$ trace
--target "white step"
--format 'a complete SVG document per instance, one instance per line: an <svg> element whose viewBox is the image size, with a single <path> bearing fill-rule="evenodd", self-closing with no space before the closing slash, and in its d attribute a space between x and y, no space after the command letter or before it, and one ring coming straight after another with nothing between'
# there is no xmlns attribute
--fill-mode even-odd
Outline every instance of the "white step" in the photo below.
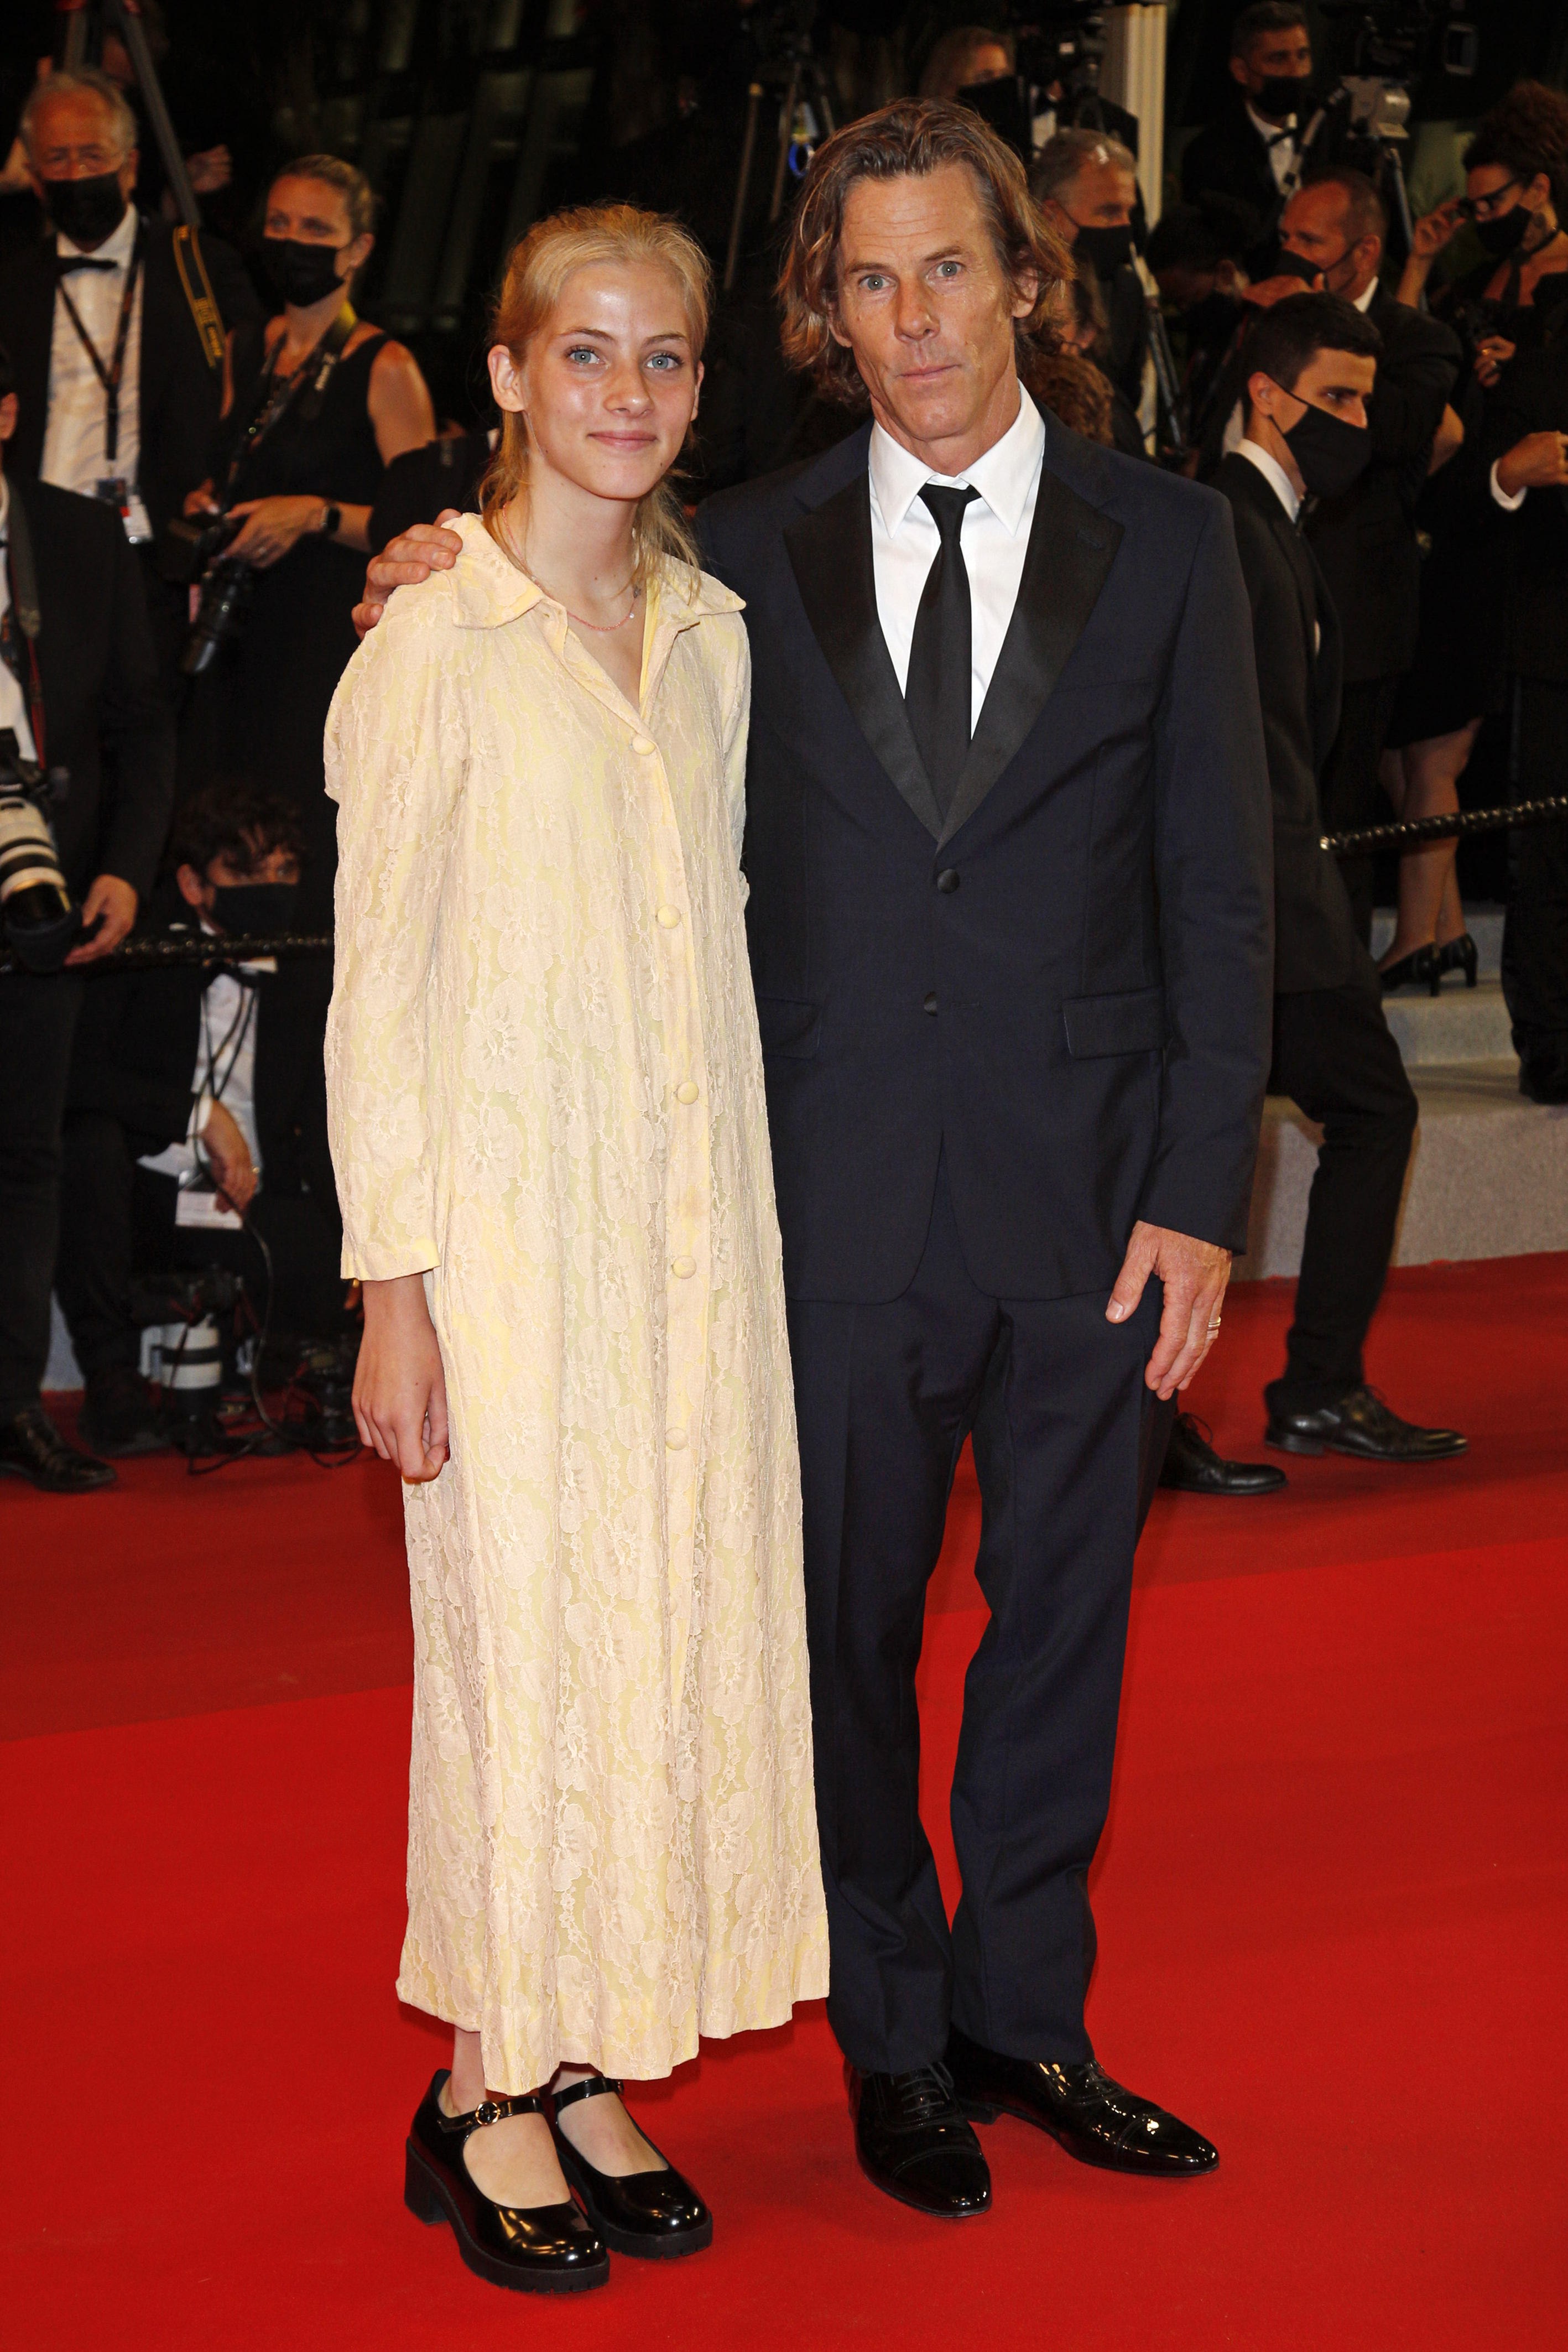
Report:
<svg viewBox="0 0 1568 2352"><path fill-rule="evenodd" d="M1518 1063L1511 1056L1458 1065L1416 1064L1411 1073L1422 1112L1403 1202L1393 1262L1403 1265L1568 1249L1568 1107L1535 1106L1518 1093ZM1286 1099L1270 1097L1266 1107L1247 1255L1237 1262L1236 1278L1251 1279L1298 1273L1310 1187L1322 1131Z"/></svg>
<svg viewBox="0 0 1568 2352"><path fill-rule="evenodd" d="M1481 975L1495 974L1500 971L1504 909L1499 906L1479 903L1465 908L1465 925L1477 944ZM1375 960L1380 960L1394 938L1396 920L1393 909L1380 908L1374 911L1370 949Z"/></svg>
<svg viewBox="0 0 1568 2352"><path fill-rule="evenodd" d="M1449 975L1437 997L1409 988L1384 997L1384 1012L1407 1068L1506 1059L1512 1056L1511 1024L1499 978L1494 973L1481 977L1473 990Z"/></svg>

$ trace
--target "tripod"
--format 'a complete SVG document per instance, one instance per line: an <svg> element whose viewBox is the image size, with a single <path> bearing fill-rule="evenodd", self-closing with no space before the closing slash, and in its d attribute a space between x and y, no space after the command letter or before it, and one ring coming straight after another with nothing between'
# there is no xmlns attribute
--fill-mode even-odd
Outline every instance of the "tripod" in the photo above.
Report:
<svg viewBox="0 0 1568 2352"><path fill-rule="evenodd" d="M826 78L807 37L791 47L781 107L779 129L768 215L769 226L777 223L782 208L784 184L795 139L796 112L802 102L810 105L823 133L830 136L835 128L832 101ZM749 84L746 121L722 284L723 293L732 292L737 270L761 107L768 89L762 68Z"/></svg>
<svg viewBox="0 0 1568 2352"><path fill-rule="evenodd" d="M65 70L77 71L100 54L105 35L111 32L120 38L131 61L181 220L193 231L201 226L200 211L172 124L145 36L139 0L56 0L56 12L64 21L61 63Z"/></svg>

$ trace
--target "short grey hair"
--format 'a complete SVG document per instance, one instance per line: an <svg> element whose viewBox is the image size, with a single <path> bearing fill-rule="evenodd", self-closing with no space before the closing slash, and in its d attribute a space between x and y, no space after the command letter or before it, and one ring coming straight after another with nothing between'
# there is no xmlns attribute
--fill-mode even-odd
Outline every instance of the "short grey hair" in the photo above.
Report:
<svg viewBox="0 0 1568 2352"><path fill-rule="evenodd" d="M98 68L85 68L76 71L57 69L36 82L23 108L19 124L20 138L30 160L36 160L34 129L39 113L57 98L84 96L97 100L108 113L122 160L138 147L140 134L135 116L119 86Z"/></svg>
<svg viewBox="0 0 1568 2352"><path fill-rule="evenodd" d="M1109 133L1087 128L1072 128L1059 131L1040 149L1029 173L1030 190L1038 203L1052 197L1060 201L1061 192L1071 185L1089 163L1099 163L1136 176L1136 160L1127 147Z"/></svg>

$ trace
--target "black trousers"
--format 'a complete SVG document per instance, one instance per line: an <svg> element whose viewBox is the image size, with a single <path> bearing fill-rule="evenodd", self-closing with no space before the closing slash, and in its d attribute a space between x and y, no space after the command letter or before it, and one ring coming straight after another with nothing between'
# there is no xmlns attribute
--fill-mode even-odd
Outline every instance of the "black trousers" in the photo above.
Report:
<svg viewBox="0 0 1568 2352"><path fill-rule="evenodd" d="M58 1223L63 1118L72 1042L81 1001L82 982L74 975L35 976L13 971L0 975L0 1421L38 1402L49 1348L51 1288Z"/></svg>
<svg viewBox="0 0 1568 2352"><path fill-rule="evenodd" d="M818 1811L831 1937L830 2021L848 2059L862 2071L902 2071L942 2058L951 2021L981 2044L1018 2057L1078 2063L1091 2054L1082 2010L1096 1946L1085 1881L1108 1805L1135 1544L1174 1416L1143 1384L1162 1304L1155 1283L1127 1325L1105 1322L1106 1293L1041 1302L998 1300L976 1287L965 1263L942 1167L920 1270L902 1298L875 1306L792 1301L789 1310L803 1475L806 1580ZM919 1728L915 1690L926 1586L937 1559L955 1465L971 1434L984 1510L977 1572L991 1617L967 1675L951 1808L964 1895L950 1932L918 1806Z"/></svg>
<svg viewBox="0 0 1568 2352"><path fill-rule="evenodd" d="M1343 688L1340 728L1320 777L1320 801L1325 830L1331 833L1354 830L1389 821L1393 812L1379 782L1378 765L1401 681L1397 677L1347 683ZM1370 943L1374 895L1374 860L1370 855L1340 861L1359 935L1364 946Z"/></svg>
<svg viewBox="0 0 1568 2352"><path fill-rule="evenodd" d="M267 1307L268 1279L265 1260L252 1233L176 1226L177 1183L173 1178L139 1166L119 1121L107 1114L78 1111L65 1119L59 1244L56 1276L61 1307L84 1375L138 1361L141 1329L132 1304L136 1285L178 1267L195 1269L216 1264L243 1276L259 1315ZM310 1194L267 1194L265 1181L247 1214L273 1255L272 1332L314 1338L331 1337L343 1328L340 1231Z"/></svg>
<svg viewBox="0 0 1568 2352"><path fill-rule="evenodd" d="M1307 1225L1284 1377L1265 1391L1270 1411L1308 1411L1336 1401L1363 1381L1363 1345L1385 1279L1417 1111L1416 1100L1383 1011L1375 973L1368 960L1353 985L1275 997L1272 1090L1286 1094L1323 1128L1324 1139L1310 1194Z"/></svg>
<svg viewBox="0 0 1568 2352"><path fill-rule="evenodd" d="M1502 988L1511 1016L1515 1048L1523 1061L1568 1076L1568 820L1518 830L1509 835L1509 883L1501 963ZM1513 802L1557 795L1564 790L1564 772L1568 768L1568 687L1516 676L1511 682L1510 797Z"/></svg>

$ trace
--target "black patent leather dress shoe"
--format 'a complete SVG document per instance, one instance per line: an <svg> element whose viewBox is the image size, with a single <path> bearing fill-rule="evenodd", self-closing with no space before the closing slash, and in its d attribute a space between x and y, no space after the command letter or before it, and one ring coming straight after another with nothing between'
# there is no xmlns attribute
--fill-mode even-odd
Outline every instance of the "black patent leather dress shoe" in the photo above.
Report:
<svg viewBox="0 0 1568 2352"><path fill-rule="evenodd" d="M593 2228L613 2252L639 2258L665 2259L692 2253L710 2246L713 2236L713 2218L699 2194L664 2158L665 2168L622 2176L605 2175L593 2167L563 2134L557 2121L553 2127L558 2154L567 2182L578 2195ZM576 2102L622 2090L621 2084L596 2074L552 2095L555 2116Z"/></svg>
<svg viewBox="0 0 1568 2352"><path fill-rule="evenodd" d="M986 2212L992 2202L989 2170L975 2134L954 2094L951 2077L944 2066L933 2065L903 2073L849 2074L858 2160L868 2179L891 2197L936 2219L966 2218Z"/></svg>
<svg viewBox="0 0 1568 2352"><path fill-rule="evenodd" d="M0 1424L0 1475L22 1476L43 1492L68 1495L94 1492L117 1483L117 1475L111 1466L66 1444L41 1407L32 1405Z"/></svg>
<svg viewBox="0 0 1568 2352"><path fill-rule="evenodd" d="M510 2115L546 2112L541 2096L534 2095L483 2103L476 2109L450 2116L442 2110L439 2095L449 2073L438 2070L415 2116L406 2146L404 2202L426 2224L450 2221L465 2265L489 2283L512 2289L538 2292L578 2292L607 2284L610 2256L599 2234L573 2201L526 2209L496 2204L480 2191L467 2168L463 2149L475 2132Z"/></svg>
<svg viewBox="0 0 1568 2352"><path fill-rule="evenodd" d="M1095 2061L1075 2065L1015 2060L987 2050L954 2028L946 2059L964 2111L988 2124L1005 2112L1050 2132L1071 2156L1088 2164L1152 2179L1186 2179L1214 2169L1218 2151L1202 2136L1153 2103L1130 2093L1107 2076Z"/></svg>
<svg viewBox="0 0 1568 2352"><path fill-rule="evenodd" d="M1276 1491L1287 1484L1285 1474L1273 1465L1234 1462L1219 1456L1209 1442L1209 1431L1191 1414L1178 1413L1172 1430L1159 1482L1161 1486L1185 1492L1229 1496L1246 1496Z"/></svg>
<svg viewBox="0 0 1568 2352"><path fill-rule="evenodd" d="M1281 1450L1317 1456L1326 1450L1390 1464L1417 1464L1456 1456L1468 1451L1468 1439L1455 1431L1413 1425L1394 1413L1371 1389L1362 1386L1333 1403L1305 1412L1270 1411L1264 1442Z"/></svg>

